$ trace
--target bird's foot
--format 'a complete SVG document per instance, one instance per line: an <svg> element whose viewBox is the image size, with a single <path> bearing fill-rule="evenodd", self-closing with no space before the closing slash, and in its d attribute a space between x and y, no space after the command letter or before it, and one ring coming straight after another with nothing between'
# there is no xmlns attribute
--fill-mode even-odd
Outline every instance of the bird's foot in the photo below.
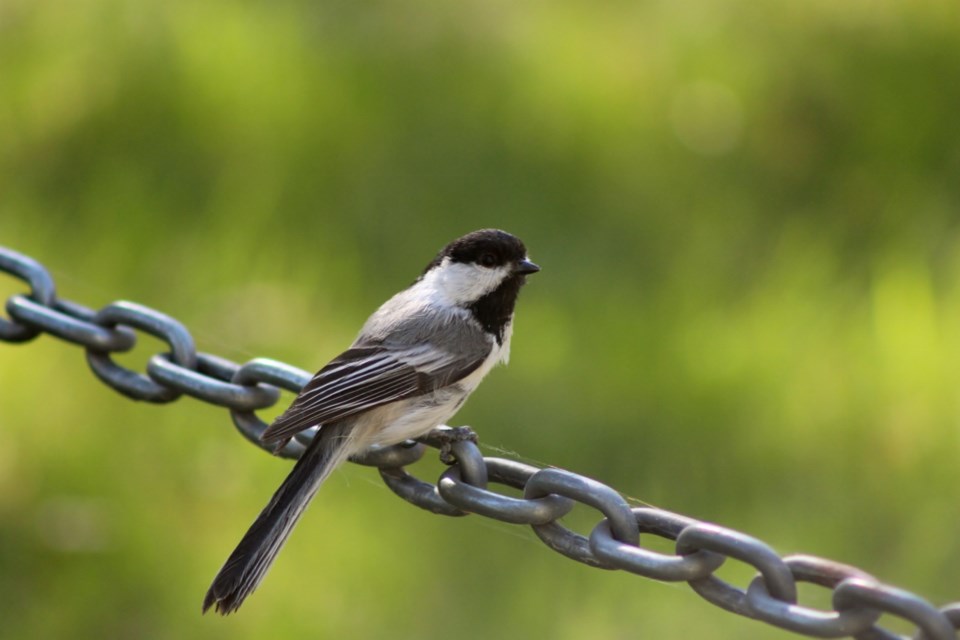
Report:
<svg viewBox="0 0 960 640"><path fill-rule="evenodd" d="M456 458L453 452L454 445L459 443L468 441L478 445L479 440L478 436L472 428L465 426L453 428L445 427L435 429L429 434L429 438L432 444L439 446L440 451L439 458L442 463L449 466L455 463Z"/></svg>

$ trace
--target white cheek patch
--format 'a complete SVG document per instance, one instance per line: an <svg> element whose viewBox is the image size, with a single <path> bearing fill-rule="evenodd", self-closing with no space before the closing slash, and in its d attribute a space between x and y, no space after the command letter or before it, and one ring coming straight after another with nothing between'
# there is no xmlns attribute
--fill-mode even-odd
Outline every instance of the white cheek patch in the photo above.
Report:
<svg viewBox="0 0 960 640"><path fill-rule="evenodd" d="M427 273L424 279L436 292L452 304L462 305L471 303L496 289L509 274L509 267L486 268L474 264L454 263L448 258L444 258L440 265Z"/></svg>

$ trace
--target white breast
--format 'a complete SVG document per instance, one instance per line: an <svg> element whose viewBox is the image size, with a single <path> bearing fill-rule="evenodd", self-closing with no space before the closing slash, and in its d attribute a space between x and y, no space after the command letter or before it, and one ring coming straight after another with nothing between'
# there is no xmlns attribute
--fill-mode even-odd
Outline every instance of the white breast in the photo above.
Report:
<svg viewBox="0 0 960 640"><path fill-rule="evenodd" d="M495 365L502 363L506 364L509 359L511 336L512 338L512 321L505 324L502 344L498 344L494 341L493 347L490 353L480 366L470 374L461 380L458 384L468 392L472 392Z"/></svg>

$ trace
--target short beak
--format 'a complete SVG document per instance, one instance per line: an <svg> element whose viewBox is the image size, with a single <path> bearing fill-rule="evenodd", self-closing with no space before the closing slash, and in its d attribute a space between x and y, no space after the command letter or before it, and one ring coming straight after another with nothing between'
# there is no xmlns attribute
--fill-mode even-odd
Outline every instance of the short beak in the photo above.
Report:
<svg viewBox="0 0 960 640"><path fill-rule="evenodd" d="M516 272L522 274L531 274L540 271L540 267L536 264L527 259L523 259L517 263Z"/></svg>

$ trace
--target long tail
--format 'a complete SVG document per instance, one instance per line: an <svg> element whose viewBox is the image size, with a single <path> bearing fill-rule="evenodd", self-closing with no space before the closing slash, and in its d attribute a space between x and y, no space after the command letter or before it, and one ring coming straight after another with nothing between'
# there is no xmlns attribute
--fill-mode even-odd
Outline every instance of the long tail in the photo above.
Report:
<svg viewBox="0 0 960 640"><path fill-rule="evenodd" d="M304 510L330 472L348 457L349 425L348 421L326 425L321 428L311 443L215 577L204 599L203 606L204 614L213 604L220 614L226 615L238 609L245 599L261 581Z"/></svg>

